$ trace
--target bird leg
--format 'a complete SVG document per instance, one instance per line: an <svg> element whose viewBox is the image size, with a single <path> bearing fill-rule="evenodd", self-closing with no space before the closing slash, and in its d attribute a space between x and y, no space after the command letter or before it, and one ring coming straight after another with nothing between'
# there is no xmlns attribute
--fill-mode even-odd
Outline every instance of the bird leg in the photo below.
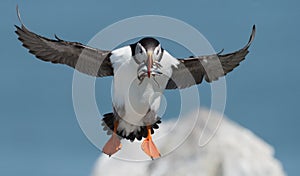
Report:
<svg viewBox="0 0 300 176"><path fill-rule="evenodd" d="M114 125L114 130L111 137L107 142L104 147L103 146L102 152L108 155L109 155L109 157L121 149L122 146L120 140L119 136L117 134L117 130L119 122L118 120L115 120Z"/></svg>
<svg viewBox="0 0 300 176"><path fill-rule="evenodd" d="M161 156L160 153L154 143L152 139L151 132L151 126L147 126L148 135L146 139L143 142L141 146L143 151L149 156L150 156L152 160L160 157Z"/></svg>

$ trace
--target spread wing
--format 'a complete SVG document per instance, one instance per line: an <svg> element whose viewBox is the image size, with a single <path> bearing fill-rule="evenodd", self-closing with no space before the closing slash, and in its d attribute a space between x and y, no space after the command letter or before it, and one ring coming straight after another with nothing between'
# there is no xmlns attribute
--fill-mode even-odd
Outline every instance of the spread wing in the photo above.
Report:
<svg viewBox="0 0 300 176"><path fill-rule="evenodd" d="M30 31L24 26L21 21L21 27L15 25L16 29L16 34L18 35L18 39L22 42L23 46L30 50L28 51L33 54L38 58L44 61L63 64L70 66L83 73L93 76L101 77L106 76L113 76L113 69L109 57L111 54L111 52L97 49L89 47L77 42L70 42L62 40L55 36L56 39L49 39L42 36L36 34ZM20 18L19 12L17 9L19 20Z"/></svg>
<svg viewBox="0 0 300 176"><path fill-rule="evenodd" d="M208 82L212 82L225 75L231 71L240 64L241 61L245 59L245 56L249 53L248 49L253 41L255 36L255 25L253 25L252 32L249 41L243 48L235 52L223 55L219 53L211 55L182 59L178 59L180 63L177 68L173 67L172 74L167 84L166 89L174 89L178 88L181 89L189 87L196 84L200 84L204 78Z"/></svg>

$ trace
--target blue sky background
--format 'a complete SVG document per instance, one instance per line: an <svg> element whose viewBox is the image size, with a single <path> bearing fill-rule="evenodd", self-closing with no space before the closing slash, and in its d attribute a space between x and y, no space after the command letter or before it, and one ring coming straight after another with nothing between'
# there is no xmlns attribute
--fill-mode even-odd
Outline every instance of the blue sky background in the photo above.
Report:
<svg viewBox="0 0 300 176"><path fill-rule="evenodd" d="M75 41L86 43L99 31L109 25L122 19L138 15L156 14L168 16L182 20L197 28L210 42L217 51L225 47L225 52L235 51L247 42L253 24L257 24L257 35L247 59L232 73L227 76L227 103L225 114L230 118L248 128L272 145L276 151L276 156L283 164L285 171L290 175L297 175L300 162L300 143L299 139L300 129L299 100L300 94L299 59L300 2L295 0L284 1L274 0L211 0L170 2L153 0L149 1L112 1L101 2L97 0L89 1L63 1L57 0L47 1L37 0L27 1L5 0L0 2L0 21L1 47L0 82L0 175L12 176L17 175L25 175L62 176L69 175L80 176L89 174L95 161L101 153L88 141L81 131L75 117L72 100L72 82L73 70L66 67L42 62L36 59L23 48L15 35L13 24L19 24L14 7L18 4L25 24L32 30L47 37L52 37L54 33L66 40ZM209 104L209 84L205 84L198 87L205 106ZM109 100L109 94L96 97L104 112L111 111L111 103L105 103L101 100ZM189 54L185 49L166 47L175 56L183 57ZM96 82L109 83L110 79L105 78ZM167 97L177 93L167 92ZM171 107L166 114L172 114ZM168 107L177 106L169 103Z"/></svg>

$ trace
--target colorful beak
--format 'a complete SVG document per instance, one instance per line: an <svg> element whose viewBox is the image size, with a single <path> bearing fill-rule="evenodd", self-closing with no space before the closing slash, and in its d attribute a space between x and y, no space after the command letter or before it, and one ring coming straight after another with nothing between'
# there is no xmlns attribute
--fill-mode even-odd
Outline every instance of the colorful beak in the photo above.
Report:
<svg viewBox="0 0 300 176"><path fill-rule="evenodd" d="M147 64L147 70L148 78L150 78L151 74L151 69L153 65L153 61L152 54L153 52L152 51L148 51L147 53L148 57Z"/></svg>

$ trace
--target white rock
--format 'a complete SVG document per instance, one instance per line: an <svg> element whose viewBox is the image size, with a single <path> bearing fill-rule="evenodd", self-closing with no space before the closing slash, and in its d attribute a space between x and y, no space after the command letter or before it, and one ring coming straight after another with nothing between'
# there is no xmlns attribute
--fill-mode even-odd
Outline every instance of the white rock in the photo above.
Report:
<svg viewBox="0 0 300 176"><path fill-rule="evenodd" d="M192 132L184 142L177 149L157 160L153 161L136 162L119 160L102 155L96 163L92 176L113 176L117 175L134 176L162 176L178 176L256 176L285 176L281 163L274 157L274 151L272 147L256 136L250 131L242 127L226 118L223 119L216 133L207 145L199 146L200 133L204 132L200 141L200 145L204 144L212 136L220 121L221 115L217 113L211 113L207 127L204 131L205 123L210 115L209 111L205 109L200 109L199 118L196 124L193 118L194 112L183 118L181 122L175 128L175 130L170 133L177 121L172 120L163 122L160 128L156 133L153 138L158 147L163 154L169 152L176 142L178 143L178 138L183 138L189 128L190 130L195 124L195 127ZM135 159L139 159L143 156L147 158L140 148L140 142L131 143L123 141L122 153L116 157L124 157L129 156ZM166 136L167 133L168 140L159 140L162 136Z"/></svg>

